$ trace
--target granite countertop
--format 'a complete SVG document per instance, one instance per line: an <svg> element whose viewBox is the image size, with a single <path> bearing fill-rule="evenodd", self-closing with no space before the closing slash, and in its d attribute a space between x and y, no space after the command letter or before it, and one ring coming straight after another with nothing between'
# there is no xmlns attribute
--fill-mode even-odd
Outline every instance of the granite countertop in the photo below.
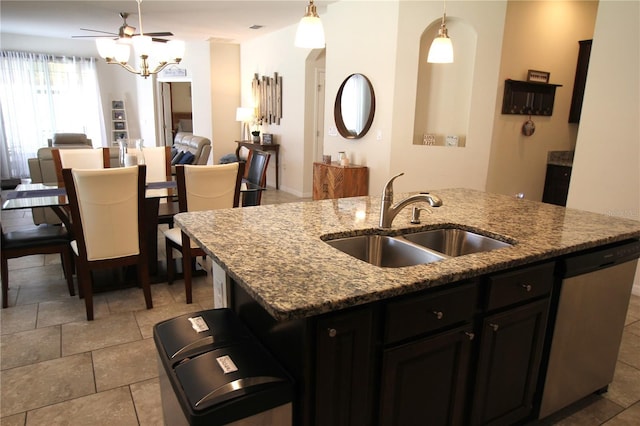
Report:
<svg viewBox="0 0 640 426"><path fill-rule="evenodd" d="M380 268L358 260L324 243L320 237L370 233L379 227L380 196L358 197L200 212L182 213L175 216L175 223L200 245L223 269L277 320L283 320L307 317L417 291L602 245L631 238L640 238L640 222L560 207L553 205L466 189L444 189L433 192L443 199L443 207L432 208L433 214L422 213L420 225L410 225L411 205L399 213L387 234L396 234L405 229L425 229L456 225L515 243L512 247L462 256L428 264L397 268ZM399 200L410 194L396 194L395 201Z"/></svg>

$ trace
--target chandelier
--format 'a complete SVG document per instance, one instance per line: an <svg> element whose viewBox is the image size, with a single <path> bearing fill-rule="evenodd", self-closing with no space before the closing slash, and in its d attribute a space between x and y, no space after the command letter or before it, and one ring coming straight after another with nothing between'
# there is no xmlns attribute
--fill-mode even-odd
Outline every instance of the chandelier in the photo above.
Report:
<svg viewBox="0 0 640 426"><path fill-rule="evenodd" d="M152 74L156 74L164 69L168 65L180 63L183 57L185 45L183 41L175 40L164 42L156 42L150 37L144 35L142 26L141 5L142 0L137 0L140 34L121 37L116 40L110 39L97 39L96 44L99 55L106 60L107 64L115 64L119 65L131 73L137 74L145 78ZM129 59L132 45L134 50L140 59L139 69L137 69L129 63ZM153 59L156 63L154 68L149 67Z"/></svg>

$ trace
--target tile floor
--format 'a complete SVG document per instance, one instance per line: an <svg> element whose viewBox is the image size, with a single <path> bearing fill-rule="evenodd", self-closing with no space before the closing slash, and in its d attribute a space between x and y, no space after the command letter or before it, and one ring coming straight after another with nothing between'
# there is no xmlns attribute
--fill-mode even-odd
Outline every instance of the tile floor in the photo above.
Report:
<svg viewBox="0 0 640 426"><path fill-rule="evenodd" d="M162 416L155 346L152 337L152 326L159 321L187 313L213 307L213 296L209 277L203 276L194 279L194 304L184 304L184 288L180 280L170 286L163 282L152 286L154 308L146 311L141 289L136 288L100 293L95 299L95 321L86 322L83 301L68 294L57 255L27 257L9 261L10 279L9 308L2 310L0 321L0 422L3 426L28 425L162 425ZM629 310L614 381L605 395L588 397L548 419L544 424L579 425L640 425L640 296L633 296ZM32 224L29 211L2 212L3 227L9 229ZM273 190L264 193L263 204L294 201L298 199L283 192ZM162 242L158 250L165 250Z"/></svg>

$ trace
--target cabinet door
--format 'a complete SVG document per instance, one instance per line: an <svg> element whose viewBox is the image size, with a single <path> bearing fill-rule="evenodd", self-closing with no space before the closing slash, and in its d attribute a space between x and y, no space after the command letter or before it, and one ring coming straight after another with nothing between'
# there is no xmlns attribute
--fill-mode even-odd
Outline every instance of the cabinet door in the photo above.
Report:
<svg viewBox="0 0 640 426"><path fill-rule="evenodd" d="M548 203L562 206L566 205L570 182L571 172L571 167L548 164L547 169L542 201Z"/></svg>
<svg viewBox="0 0 640 426"><path fill-rule="evenodd" d="M480 338L480 348L476 383L474 395L472 424L512 424L531 415L534 395L536 388L548 308L548 298L524 306L486 317L483 322Z"/></svg>
<svg viewBox="0 0 640 426"><path fill-rule="evenodd" d="M327 175L329 167L322 163L314 163L313 168L313 200L320 200L329 198L328 191Z"/></svg>
<svg viewBox="0 0 640 426"><path fill-rule="evenodd" d="M404 426L415 425L455 425L465 423L465 401L468 385L468 373L473 335L471 326L465 326L431 337L386 350L383 357L381 393L380 424Z"/></svg>
<svg viewBox="0 0 640 426"><path fill-rule="evenodd" d="M316 421L315 425L328 425L332 426L347 425L372 425L372 402L374 386L373 374L374 360L373 315L371 308L339 314L335 314L318 320L316 329L317 337L316 364Z"/></svg>

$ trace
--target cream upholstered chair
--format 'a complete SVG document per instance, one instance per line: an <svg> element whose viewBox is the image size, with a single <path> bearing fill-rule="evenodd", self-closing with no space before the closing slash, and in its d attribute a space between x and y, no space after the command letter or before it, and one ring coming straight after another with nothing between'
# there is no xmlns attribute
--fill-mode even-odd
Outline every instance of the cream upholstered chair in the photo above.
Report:
<svg viewBox="0 0 640 426"><path fill-rule="evenodd" d="M71 243L76 258L80 293L85 299L87 319L93 320L93 299L91 271L95 269L104 269L136 264L139 283L143 290L147 309L152 308L148 264L148 257L144 226L145 186L146 165L128 167L103 169L63 169L63 176L71 210L74 239Z"/></svg>
<svg viewBox="0 0 640 426"><path fill-rule="evenodd" d="M202 166L180 165L176 167L179 207L180 212L211 210L237 207L239 203L240 187L245 163L229 163L231 164ZM171 228L164 232L166 247L168 283L172 283L175 273L175 268L172 251L174 248L181 251L183 259L183 270L185 286L186 303L192 303L192 258L199 256L205 256L205 252L198 247L196 243L190 241L189 237L178 228Z"/></svg>
<svg viewBox="0 0 640 426"><path fill-rule="evenodd" d="M171 180L171 148L167 146L162 147L143 147L142 151L144 162L147 167L147 174L146 183L159 182ZM155 196L160 198L158 212L158 223L164 223L173 228L173 217L178 211L177 206L168 196L168 189L151 189L147 191L147 196Z"/></svg>
<svg viewBox="0 0 640 426"><path fill-rule="evenodd" d="M108 148L98 148L96 149L52 149L51 153L55 167L59 187L64 186L64 180L62 174L62 170L66 168L75 169L73 168L90 169L101 169L110 167L110 154Z"/></svg>

